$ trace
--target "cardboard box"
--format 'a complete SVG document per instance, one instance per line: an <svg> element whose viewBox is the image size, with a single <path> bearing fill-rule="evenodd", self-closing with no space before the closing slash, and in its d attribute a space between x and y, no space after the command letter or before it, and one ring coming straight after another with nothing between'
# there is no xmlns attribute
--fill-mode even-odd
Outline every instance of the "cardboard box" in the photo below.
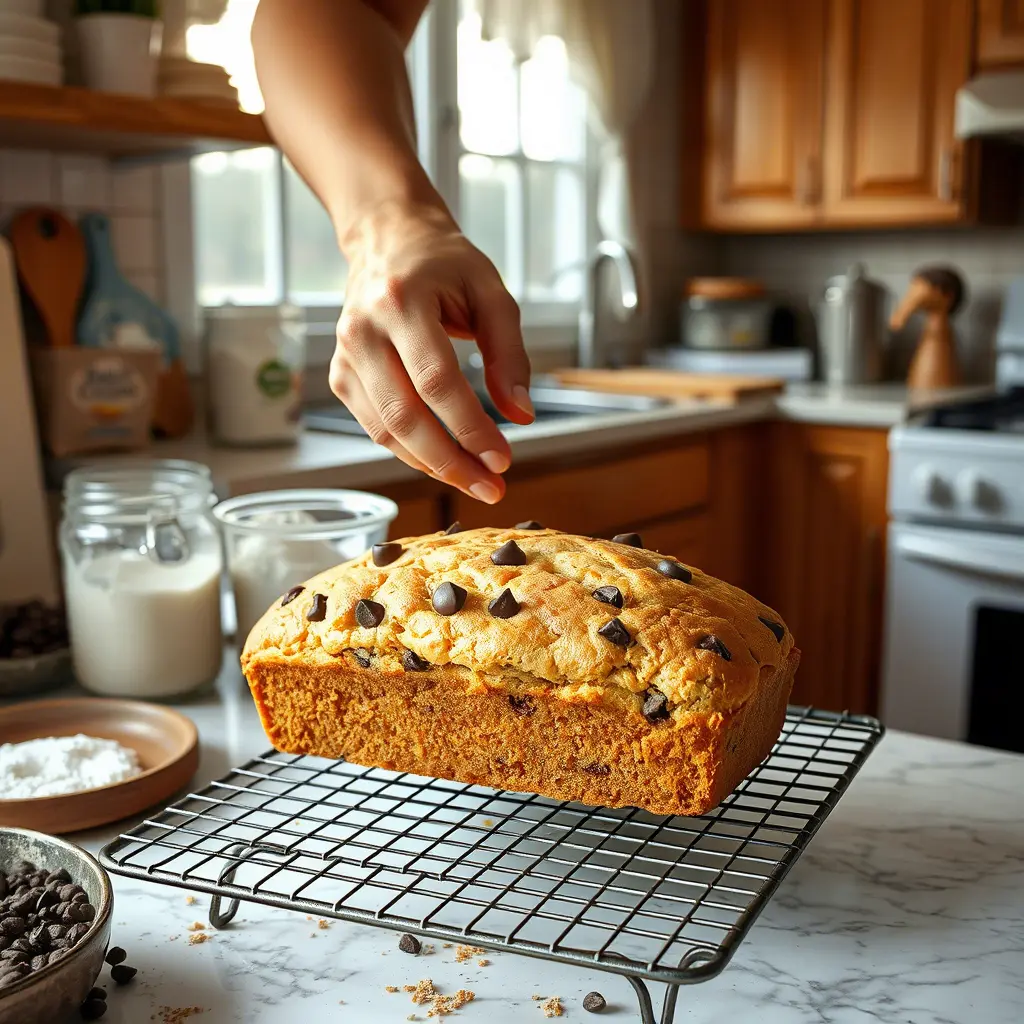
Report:
<svg viewBox="0 0 1024 1024"><path fill-rule="evenodd" d="M58 457L94 452L139 449L149 444L157 379L162 357L157 351L134 351L73 347L69 348L32 348L30 352L32 374L41 439L47 450Z"/></svg>

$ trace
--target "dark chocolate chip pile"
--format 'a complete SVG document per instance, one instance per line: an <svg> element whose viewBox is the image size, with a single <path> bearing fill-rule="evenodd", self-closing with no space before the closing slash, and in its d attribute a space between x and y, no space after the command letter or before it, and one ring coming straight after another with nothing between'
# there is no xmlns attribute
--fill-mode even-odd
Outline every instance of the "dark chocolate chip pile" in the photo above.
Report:
<svg viewBox="0 0 1024 1024"><path fill-rule="evenodd" d="M35 600L17 605L0 605L0 658L18 659L44 654L63 649L68 646L68 638L63 608L49 608L40 601Z"/></svg>
<svg viewBox="0 0 1024 1024"><path fill-rule="evenodd" d="M88 933L97 911L82 887L74 883L65 868L50 872L26 861L15 864L8 873L0 872L0 990L60 960Z"/></svg>

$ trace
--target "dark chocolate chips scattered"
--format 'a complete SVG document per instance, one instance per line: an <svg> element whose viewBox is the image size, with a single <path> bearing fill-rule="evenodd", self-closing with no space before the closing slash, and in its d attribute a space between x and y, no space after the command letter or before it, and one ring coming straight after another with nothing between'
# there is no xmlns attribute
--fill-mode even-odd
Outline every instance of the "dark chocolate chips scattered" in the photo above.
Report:
<svg viewBox="0 0 1024 1024"><path fill-rule="evenodd" d="M82 1004L80 1010L80 1014L83 1019L89 1021L101 1019L105 1014L107 1009L106 999L90 996Z"/></svg>
<svg viewBox="0 0 1024 1024"><path fill-rule="evenodd" d="M656 568L659 573L665 577L687 583L691 582L692 578L692 572L687 568L674 560L666 559L662 559L657 564Z"/></svg>
<svg viewBox="0 0 1024 1024"><path fill-rule="evenodd" d="M104 958L108 965L115 966L124 962L127 958L127 953L122 947L114 946L109 949Z"/></svg>
<svg viewBox="0 0 1024 1024"><path fill-rule="evenodd" d="M137 969L126 964L122 963L112 967L110 973L112 980L119 985L125 985L131 982L138 973Z"/></svg>
<svg viewBox="0 0 1024 1024"><path fill-rule="evenodd" d="M453 523L444 531L444 535L454 535L464 531L463 525L457 521Z"/></svg>
<svg viewBox="0 0 1024 1024"><path fill-rule="evenodd" d="M783 639L785 634L785 627L779 623L762 616L758 616L759 621L769 629L780 643Z"/></svg>
<svg viewBox="0 0 1024 1024"><path fill-rule="evenodd" d="M64 611L58 607L51 608L37 600L16 605L0 605L0 659L10 658L15 659L35 656L63 649L69 646Z"/></svg>
<svg viewBox="0 0 1024 1024"><path fill-rule="evenodd" d="M605 999L601 993L595 991L591 991L584 996L583 1004L583 1008L588 1011L593 1013L597 1013L601 1012L605 1009L607 1004Z"/></svg>
<svg viewBox="0 0 1024 1024"><path fill-rule="evenodd" d="M440 584L434 591L431 601L434 610L439 614L446 616L454 615L464 607L468 595L465 589L453 583L447 581Z"/></svg>
<svg viewBox="0 0 1024 1024"><path fill-rule="evenodd" d="M646 692L644 702L642 706L642 714L647 721L653 723L664 720L669 717L667 697L659 691L651 689Z"/></svg>
<svg viewBox="0 0 1024 1024"><path fill-rule="evenodd" d="M527 560L526 555L514 540L509 540L490 555L492 563L498 566L518 566L525 565Z"/></svg>
<svg viewBox="0 0 1024 1024"><path fill-rule="evenodd" d="M623 597L621 591L615 586L608 585L600 587L593 591L592 596L599 601L613 606L619 609L623 608Z"/></svg>
<svg viewBox="0 0 1024 1024"><path fill-rule="evenodd" d="M504 619L510 618L517 614L520 610L521 606L514 596L509 588L505 588L499 595L488 603L488 610L491 615L497 618Z"/></svg>
<svg viewBox="0 0 1024 1024"><path fill-rule="evenodd" d="M641 536L637 533L631 532L616 535L612 538L613 542L639 548L643 547Z"/></svg>
<svg viewBox="0 0 1024 1024"><path fill-rule="evenodd" d="M368 599L360 599L355 606L355 617L359 626L363 628L375 628L383 621L385 614L385 609L382 604Z"/></svg>
<svg viewBox="0 0 1024 1024"><path fill-rule="evenodd" d="M304 592L304 587L300 586L294 586L281 598L281 607L288 605Z"/></svg>
<svg viewBox="0 0 1024 1024"><path fill-rule="evenodd" d="M727 661L731 661L732 657L731 653L724 643L714 634L710 634L701 638L697 643L697 647L717 654Z"/></svg>
<svg viewBox="0 0 1024 1024"><path fill-rule="evenodd" d="M327 599L325 595L317 593L313 595L313 601L311 606L306 615L307 620L313 622L323 621L325 619L327 610Z"/></svg>
<svg viewBox="0 0 1024 1024"><path fill-rule="evenodd" d="M421 942L417 937L408 933L406 933L401 936L399 943L399 949L403 952L414 955L419 954L421 950Z"/></svg>
<svg viewBox="0 0 1024 1024"><path fill-rule="evenodd" d="M521 530L541 530L546 528L541 523L535 520L528 520L515 524L514 528Z"/></svg>
<svg viewBox="0 0 1024 1024"><path fill-rule="evenodd" d="M427 670L431 664L411 650L404 650L402 657L402 665L404 670L418 672Z"/></svg>
<svg viewBox="0 0 1024 1024"><path fill-rule="evenodd" d="M610 642L618 646L625 648L629 647L633 642L632 636L618 617L612 619L597 630L598 634Z"/></svg>
<svg viewBox="0 0 1024 1024"><path fill-rule="evenodd" d="M371 550L371 556L374 563L377 567L382 567L390 564L399 558L403 552L403 546L396 542L388 542L374 545Z"/></svg>

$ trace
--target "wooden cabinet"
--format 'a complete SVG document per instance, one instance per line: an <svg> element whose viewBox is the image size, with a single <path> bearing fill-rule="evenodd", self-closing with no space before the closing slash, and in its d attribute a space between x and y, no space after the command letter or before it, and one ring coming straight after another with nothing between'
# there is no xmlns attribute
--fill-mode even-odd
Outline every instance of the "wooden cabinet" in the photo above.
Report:
<svg viewBox="0 0 1024 1024"><path fill-rule="evenodd" d="M953 139L954 94L970 73L971 0L831 0L825 134L825 167L822 216L830 224L940 223L958 221L966 214L962 145Z"/></svg>
<svg viewBox="0 0 1024 1024"><path fill-rule="evenodd" d="M979 70L994 68L1019 66L1024 65L1024 0L977 0L977 22L975 64Z"/></svg>
<svg viewBox="0 0 1024 1024"><path fill-rule="evenodd" d="M757 596L778 610L791 629L803 656L792 700L829 709L871 713L876 710L881 636L888 457L885 430L778 423L773 424L762 561Z"/></svg>
<svg viewBox="0 0 1024 1024"><path fill-rule="evenodd" d="M708 15L707 88L708 111L704 157L705 169L704 216L707 225L757 227L808 225L817 220L817 190L820 173L826 0L713 0Z"/></svg>

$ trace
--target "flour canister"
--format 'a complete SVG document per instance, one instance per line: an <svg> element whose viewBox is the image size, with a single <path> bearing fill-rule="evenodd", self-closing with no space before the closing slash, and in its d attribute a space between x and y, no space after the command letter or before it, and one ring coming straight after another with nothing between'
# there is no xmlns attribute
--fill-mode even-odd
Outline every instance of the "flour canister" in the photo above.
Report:
<svg viewBox="0 0 1024 1024"><path fill-rule="evenodd" d="M228 305L206 311L206 340L209 425L215 440L227 445L254 446L288 443L296 441L301 425L302 380L305 357L305 324L300 310L293 306L251 307Z"/></svg>

